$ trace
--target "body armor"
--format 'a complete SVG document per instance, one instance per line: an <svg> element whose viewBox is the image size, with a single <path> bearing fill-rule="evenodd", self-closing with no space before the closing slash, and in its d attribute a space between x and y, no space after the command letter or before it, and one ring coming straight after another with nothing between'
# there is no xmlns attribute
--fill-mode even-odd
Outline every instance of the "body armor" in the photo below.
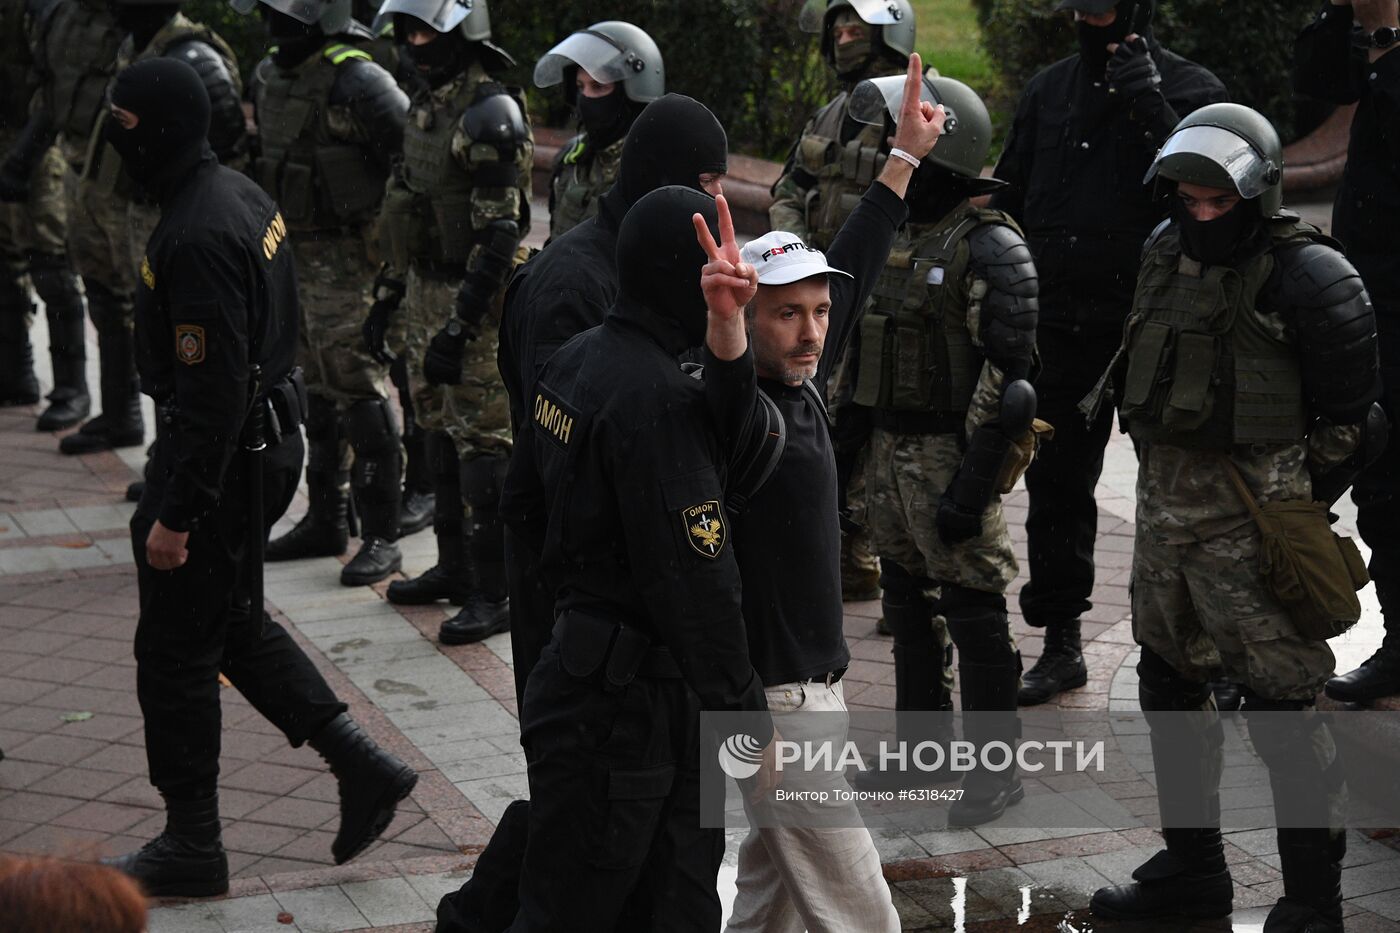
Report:
<svg viewBox="0 0 1400 933"><path fill-rule="evenodd" d="M881 150L884 142L884 128L862 124L859 132L847 142L841 142L849 95L844 90L814 115L810 129L799 140L793 155L794 169L811 179L805 198L805 214L809 244L820 250L828 249L840 228L882 169L887 157Z"/></svg>
<svg viewBox="0 0 1400 933"><path fill-rule="evenodd" d="M401 173L402 187L392 185L386 195L380 222L392 263L402 269L415 262L437 262L463 268L474 244L472 217L472 191L481 185L454 155L454 137L462 132L462 114L483 93L508 92L475 63L463 75L437 91L420 93L413 102L405 130ZM492 186L516 187L514 164L510 164L510 179L492 179ZM465 139L468 153L475 154L475 144ZM517 99L521 112L525 111L524 101ZM493 157L497 155L494 146L488 146Z"/></svg>
<svg viewBox="0 0 1400 933"><path fill-rule="evenodd" d="M1305 437L1307 425L1298 347L1278 329L1261 322L1255 299L1275 266L1272 250L1236 266L1203 266L1183 254L1175 227L1168 227L1154 239L1146 252L1120 356L1126 352L1126 370L1121 380L1120 415L1135 441L1156 441L1187 448L1227 451L1237 445L1275 446L1296 443ZM1270 223L1274 246L1313 239L1317 229L1288 218Z"/></svg>
<svg viewBox="0 0 1400 933"><path fill-rule="evenodd" d="M988 283L969 274L971 267L967 237L980 224L997 223L1018 229L1006 214L965 205L934 225L909 225L899 236L872 293L872 306L861 322L861 356L854 400L858 404L893 412L916 412L960 418L967 412L985 359L982 349L975 345L971 336Z"/></svg>
<svg viewBox="0 0 1400 933"><path fill-rule="evenodd" d="M107 87L117 70L117 52L125 36L105 3L66 0L52 7L41 30L42 38L36 47L37 67L47 76L46 95L60 140L64 145L65 153L76 169L82 169L91 133L105 104Z"/></svg>
<svg viewBox="0 0 1400 933"><path fill-rule="evenodd" d="M254 162L254 178L277 201L293 230L332 229L368 221L382 199L387 173L363 147L346 139L351 124L348 115L337 121L330 100L340 65L353 60L371 60L368 52L335 40L293 69L281 69L268 60L261 69L255 99L260 130L261 154Z"/></svg>
<svg viewBox="0 0 1400 933"><path fill-rule="evenodd" d="M618 173L625 137L600 151L589 152L587 134L581 133L563 149L551 183L552 204L550 218L550 237L556 237L597 214L600 197L613 185Z"/></svg>

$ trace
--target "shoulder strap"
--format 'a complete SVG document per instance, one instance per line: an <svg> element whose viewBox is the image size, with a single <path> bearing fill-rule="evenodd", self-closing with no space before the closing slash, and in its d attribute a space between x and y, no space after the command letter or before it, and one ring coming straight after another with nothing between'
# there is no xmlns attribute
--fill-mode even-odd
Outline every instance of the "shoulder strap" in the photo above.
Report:
<svg viewBox="0 0 1400 933"><path fill-rule="evenodd" d="M346 61L358 59L372 61L372 57L369 53L350 44L338 42L332 42L323 48L321 54L334 65L339 65Z"/></svg>

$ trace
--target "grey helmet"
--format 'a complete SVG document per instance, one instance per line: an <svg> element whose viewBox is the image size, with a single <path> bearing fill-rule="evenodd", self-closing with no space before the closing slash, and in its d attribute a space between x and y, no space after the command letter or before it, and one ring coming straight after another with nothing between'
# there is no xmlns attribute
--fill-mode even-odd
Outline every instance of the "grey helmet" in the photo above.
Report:
<svg viewBox="0 0 1400 933"><path fill-rule="evenodd" d="M320 31L328 37L346 32L350 27L352 16L352 0L230 0L230 6L236 11L245 15L253 13L260 2L271 8L307 25L319 25Z"/></svg>
<svg viewBox="0 0 1400 933"><path fill-rule="evenodd" d="M560 84L568 67L579 66L597 81L608 83L622 83L627 99L640 104L649 103L665 94L665 70L661 53L653 39L642 29L630 23L619 21L603 21L572 34L549 50L539 61L533 74L536 87L545 88Z"/></svg>
<svg viewBox="0 0 1400 933"><path fill-rule="evenodd" d="M834 68L835 60L830 24L836 13L843 9L850 9L866 24L878 27L873 37L900 58L906 58L914 52L916 23L915 14L909 0L807 0L799 14L798 26L802 31L821 35L821 55Z"/></svg>
<svg viewBox="0 0 1400 933"><path fill-rule="evenodd" d="M966 178L980 179L992 143L992 124L985 104L971 88L957 80L926 72L922 81L921 100L943 105L947 113L942 134L933 149L924 157L924 161ZM851 92L849 112L853 120L882 127L888 119L896 122L903 102L905 75L896 75L861 81Z"/></svg>
<svg viewBox="0 0 1400 933"><path fill-rule="evenodd" d="M1216 103L1198 109L1181 120L1158 152L1144 179L1147 184L1157 177L1235 191L1243 198L1257 201L1260 214L1267 219L1276 216L1282 208L1282 143L1273 125L1260 112L1236 103Z"/></svg>
<svg viewBox="0 0 1400 933"><path fill-rule="evenodd" d="M386 0L380 8L372 27L377 34L392 18L393 14L400 13L415 17L441 33L449 33L455 30L468 41L483 42L491 39L491 29L487 0Z"/></svg>

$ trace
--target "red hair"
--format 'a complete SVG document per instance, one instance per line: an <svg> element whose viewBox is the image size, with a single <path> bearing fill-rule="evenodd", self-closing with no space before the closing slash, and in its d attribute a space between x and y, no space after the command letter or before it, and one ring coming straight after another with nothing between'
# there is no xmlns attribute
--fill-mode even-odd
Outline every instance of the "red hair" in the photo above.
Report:
<svg viewBox="0 0 1400 933"><path fill-rule="evenodd" d="M145 898L136 882L113 868L94 863L65 861L48 857L27 858L0 856L0 923L7 933L143 933L147 914Z"/></svg>

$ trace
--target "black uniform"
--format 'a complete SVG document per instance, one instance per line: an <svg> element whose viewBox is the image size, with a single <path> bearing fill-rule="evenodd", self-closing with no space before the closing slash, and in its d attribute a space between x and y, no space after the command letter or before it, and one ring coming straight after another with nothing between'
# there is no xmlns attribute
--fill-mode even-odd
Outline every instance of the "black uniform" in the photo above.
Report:
<svg viewBox="0 0 1400 933"><path fill-rule="evenodd" d="M1391 442L1379 459L1359 476L1353 487L1358 529L1372 550L1369 568L1386 618L1385 663L1366 679L1371 694L1400 691L1400 444L1395 437L1400 411L1400 231L1394 222L1400 210L1400 57L1393 50L1370 63L1366 49L1353 46L1353 7L1326 5L1295 43L1295 85L1299 91L1338 104L1356 103L1345 169L1334 205L1332 234L1342 242L1374 303L1384 392L1382 403L1391 422Z"/></svg>
<svg viewBox="0 0 1400 933"><path fill-rule="evenodd" d="M1038 347L1043 368L1036 383L1039 416L1055 426L1055 440L1044 445L1025 477L1030 500L1027 522L1030 579L1019 598L1028 625L1070 623L1091 607L1097 514L1094 494L1113 417L1107 409L1089 428L1075 408L1116 351L1133 295L1142 245L1150 231L1166 216L1167 204L1142 182L1153 157L1181 117L1203 105L1226 99L1225 87L1209 71L1149 41L1150 53L1161 76L1160 92L1167 104L1148 119L1133 119L1128 104L1112 93L1102 71L1092 71L1077 53L1037 73L1024 90L995 176L1010 184L992 198L992 207L1011 213L1024 230L1040 274Z"/></svg>
<svg viewBox="0 0 1400 933"><path fill-rule="evenodd" d="M299 746L346 709L286 631L249 602L249 467L254 462L240 442L249 408L273 395L284 436L271 438L262 462L264 490L262 529L270 527L292 501L304 452L286 387L294 362L297 322L296 277L278 208L250 179L224 168L205 147L167 165L157 185L162 217L149 242L137 304L138 365L143 391L156 401L160 415L147 486L130 526L142 600L135 647L151 780L167 796L201 797L215 790L220 743L219 676L221 671L258 710ZM189 532L187 563L173 571L155 571L146 562L146 538L156 519L172 530ZM262 367L263 391L255 396L249 384L250 361Z"/></svg>
<svg viewBox="0 0 1400 933"><path fill-rule="evenodd" d="M836 462L827 416L822 403L830 375L856 328L861 310L885 263L896 231L908 213L904 203L885 184L872 185L840 230L826 256L829 264L855 277L831 276L828 338L811 388L755 376L751 350L737 360L724 362L705 352L705 380L708 399L722 425L764 424L764 419L748 416L757 411L759 389L775 403L785 423L786 440L779 466L733 522L735 551L744 582L743 607L751 658L765 685L784 684L844 671L851 660L844 636L840 575L840 535Z"/></svg>
<svg viewBox="0 0 1400 933"><path fill-rule="evenodd" d="M508 522L541 556L547 582L557 592L558 623L528 682L521 718L531 791L529 839L514 930L717 929L721 913L714 882L723 850L722 832L698 828L698 710L751 711L745 731L766 745L772 734L761 683L747 656L737 571L722 502L719 443L708 427L703 386L681 370L676 356L703 337L705 311L698 280L704 258L687 219L696 210L715 218L714 202L693 190L667 186L638 201L621 226L618 249L620 295L600 326L568 341L545 366L529 403L530 420L516 448L502 504Z"/></svg>

